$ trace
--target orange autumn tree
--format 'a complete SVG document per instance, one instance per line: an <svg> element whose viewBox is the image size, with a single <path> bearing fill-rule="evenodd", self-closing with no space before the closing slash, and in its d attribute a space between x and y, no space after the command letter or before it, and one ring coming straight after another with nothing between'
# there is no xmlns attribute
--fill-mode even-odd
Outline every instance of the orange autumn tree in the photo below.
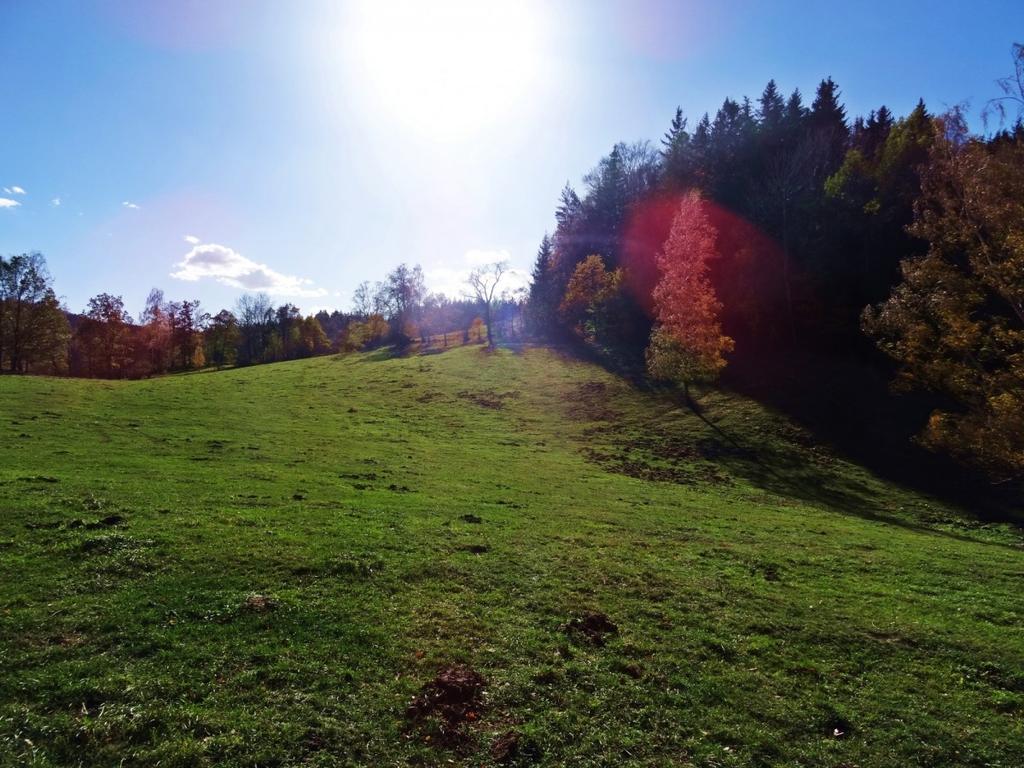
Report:
<svg viewBox="0 0 1024 768"><path fill-rule="evenodd" d="M681 383L688 394L689 384L714 381L726 364L724 355L734 348L733 340L722 332L719 316L721 305L710 282L708 262L716 256L717 231L704 211L704 203L698 192L692 192L684 197L674 218L669 236L657 257L660 279L653 293L655 305L656 323L646 353L648 372L656 379Z"/></svg>

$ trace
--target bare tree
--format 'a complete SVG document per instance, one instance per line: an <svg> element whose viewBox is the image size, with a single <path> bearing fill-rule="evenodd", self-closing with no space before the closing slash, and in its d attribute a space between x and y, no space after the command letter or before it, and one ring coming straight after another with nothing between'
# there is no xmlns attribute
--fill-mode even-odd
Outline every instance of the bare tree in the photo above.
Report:
<svg viewBox="0 0 1024 768"><path fill-rule="evenodd" d="M508 262L497 262L474 269L471 273L467 281L471 289L470 297L483 305L484 317L486 323L488 347L494 348L492 311L501 277L508 271Z"/></svg>
<svg viewBox="0 0 1024 768"><path fill-rule="evenodd" d="M374 304L373 289L368 281L362 281L356 288L353 293L353 313L363 320L366 320L374 309Z"/></svg>
<svg viewBox="0 0 1024 768"><path fill-rule="evenodd" d="M998 119L1001 128L1008 118L1008 109L1016 109L1016 117L1019 122L1024 115L1024 44L1016 43L1012 46L1011 53L1014 65L1014 71L1012 75L998 79L996 83L1003 95L989 100L982 112L982 117L986 128L990 119L994 114Z"/></svg>

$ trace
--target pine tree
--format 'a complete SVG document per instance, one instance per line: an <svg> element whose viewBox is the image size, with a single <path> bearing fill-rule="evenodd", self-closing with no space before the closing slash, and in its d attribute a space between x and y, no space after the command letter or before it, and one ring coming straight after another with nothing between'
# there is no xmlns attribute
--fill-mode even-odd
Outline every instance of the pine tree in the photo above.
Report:
<svg viewBox="0 0 1024 768"><path fill-rule="evenodd" d="M678 106L670 128L665 134L661 143L664 148L662 152L663 158L667 159L671 156L678 141L680 136L685 133L686 125L687 122L683 115L682 108Z"/></svg>
<svg viewBox="0 0 1024 768"><path fill-rule="evenodd" d="M571 226L578 217L582 209L582 204L579 197L568 181L560 194L559 204L555 215L559 228Z"/></svg>
<svg viewBox="0 0 1024 768"><path fill-rule="evenodd" d="M832 173L841 163L846 151L849 134L845 109L839 102L840 91L836 83L829 76L819 84L808 118L811 130L828 144L828 154L827 173Z"/></svg>
<svg viewBox="0 0 1024 768"><path fill-rule="evenodd" d="M661 152L662 164L662 178L668 188L682 188L693 183L692 175L691 150L691 138L687 130L687 121L680 108L677 108L670 129L665 135L662 141L663 148Z"/></svg>
<svg viewBox="0 0 1024 768"><path fill-rule="evenodd" d="M777 87L775 82L772 78L768 83L758 101L759 105L757 116L761 130L770 133L775 133L781 128L785 115L786 105Z"/></svg>
<svg viewBox="0 0 1024 768"><path fill-rule="evenodd" d="M531 277L528 299L530 330L537 335L546 336L554 330L557 313L559 290L553 269L554 251L553 241L546 232L538 249Z"/></svg>
<svg viewBox="0 0 1024 768"><path fill-rule="evenodd" d="M588 222L588 229L593 239L592 248L600 251L614 261L617 256L614 246L624 221L627 203L625 171L622 154L624 147L620 144L616 144L610 153L584 179L589 188L585 206Z"/></svg>
<svg viewBox="0 0 1024 768"><path fill-rule="evenodd" d="M802 94L799 89L795 89L788 98L785 109L784 118L784 124L787 130L791 135L803 129L805 120L807 116L807 111L803 104Z"/></svg>

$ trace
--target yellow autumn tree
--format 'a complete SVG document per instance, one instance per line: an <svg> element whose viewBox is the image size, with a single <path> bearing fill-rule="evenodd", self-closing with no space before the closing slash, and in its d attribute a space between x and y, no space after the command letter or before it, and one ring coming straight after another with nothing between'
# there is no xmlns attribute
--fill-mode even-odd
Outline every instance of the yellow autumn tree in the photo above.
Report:
<svg viewBox="0 0 1024 768"><path fill-rule="evenodd" d="M902 263L903 281L884 304L864 311L863 327L884 352L900 363L897 386L928 390L942 395L951 404L933 412L922 434L923 441L985 471L996 481L1024 477L1024 140L1017 133L986 141L968 134L962 115L955 111L940 119L936 139L922 173L922 187L910 232L930 243L927 255Z"/></svg>
<svg viewBox="0 0 1024 768"><path fill-rule="evenodd" d="M610 318L612 305L619 293L623 278L623 269L607 270L604 261L600 255L592 254L577 264L569 280L562 300L559 307L559 312L563 319L572 326L579 336L589 341L598 341L604 338Z"/></svg>

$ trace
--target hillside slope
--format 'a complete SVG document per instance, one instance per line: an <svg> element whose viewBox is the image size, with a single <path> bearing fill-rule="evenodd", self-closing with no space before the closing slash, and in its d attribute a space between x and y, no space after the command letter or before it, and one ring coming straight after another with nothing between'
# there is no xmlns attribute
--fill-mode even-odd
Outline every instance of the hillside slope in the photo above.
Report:
<svg viewBox="0 0 1024 768"><path fill-rule="evenodd" d="M466 347L437 355L388 360L385 353L311 360L131 383L5 377L0 385L0 765L348 765L457 764L781 766L1019 765L1024 749L1024 636L1021 632L1024 543L1019 529L986 523L873 477L750 401L715 392L702 399L710 425L667 396L639 392L604 371L542 349L486 353Z"/></svg>

